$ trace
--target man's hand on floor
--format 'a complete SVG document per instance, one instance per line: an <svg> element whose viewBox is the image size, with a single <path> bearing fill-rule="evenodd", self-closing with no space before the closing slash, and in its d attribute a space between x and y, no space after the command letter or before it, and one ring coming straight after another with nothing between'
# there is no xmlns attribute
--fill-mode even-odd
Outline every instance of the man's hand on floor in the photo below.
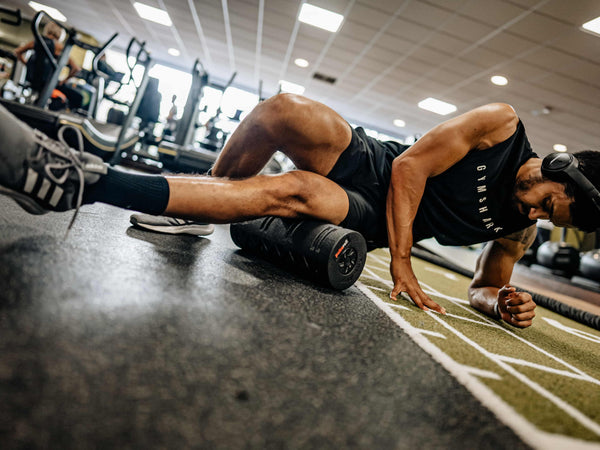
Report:
<svg viewBox="0 0 600 450"><path fill-rule="evenodd" d="M394 287L390 294L390 298L397 301L397 296L402 292L406 292L416 305L420 308L426 311L430 310L434 310L442 314L446 314L445 309L432 300L421 288L411 266L410 258L392 258L390 269L391 275L394 283Z"/></svg>
<svg viewBox="0 0 600 450"><path fill-rule="evenodd" d="M498 291L498 311L502 320L516 327L525 328L531 326L535 313L536 304L529 293L516 291L514 287L506 285Z"/></svg>

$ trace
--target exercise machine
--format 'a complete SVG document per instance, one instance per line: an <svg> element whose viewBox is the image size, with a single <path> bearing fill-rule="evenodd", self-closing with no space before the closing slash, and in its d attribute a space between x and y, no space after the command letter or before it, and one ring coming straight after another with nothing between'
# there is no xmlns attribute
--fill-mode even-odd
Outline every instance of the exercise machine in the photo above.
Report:
<svg viewBox="0 0 600 450"><path fill-rule="evenodd" d="M222 99L214 115L208 119L205 125L208 130L205 137L196 143L195 136L198 125L198 119L199 107L204 87L209 85L208 76L200 61L196 60L192 72L192 84L182 118L178 122L174 141L163 140L159 143L158 148L159 159L166 169L182 173L206 173L213 166L223 147L228 134L217 126L218 119L222 116ZM292 164L284 155L276 153L265 166L263 173L281 173ZM224 86L217 86L224 92L231 86L236 76L235 72ZM239 121L241 111L238 110L233 118L227 119ZM259 88L259 98L262 102L262 81Z"/></svg>
<svg viewBox="0 0 600 450"><path fill-rule="evenodd" d="M159 160L165 168L174 171L186 173L202 173L208 171L217 158L214 153L197 147L193 145L194 138L197 126L199 107L202 96L203 88L208 85L208 75L200 60L196 59L192 68L192 84L187 98L182 117L178 121L173 142L163 139L158 145Z"/></svg>
<svg viewBox="0 0 600 450"><path fill-rule="evenodd" d="M96 74L100 75L98 69L99 62L106 49L116 39L115 34L101 47L94 46L76 39L77 31L73 28L68 28L55 20L43 11L39 11L32 22L32 31L39 47L52 66L52 71L33 105L22 104L18 101L0 100L6 108L20 119L55 139L60 128L66 125L72 126L80 130L84 139L84 150L97 155L114 164L118 164L124 156L132 152L134 146L140 138L139 133L132 125L147 85L149 69L153 63L149 53L145 47L145 42L141 42L134 37L129 42L126 55L130 71L127 81L121 81L120 87L132 81L137 91L132 102L118 102L127 107L128 111L121 124L100 122L88 114L84 115L62 112L54 112L47 109L48 101L58 81L60 72L67 62L71 48L76 45L94 53L93 66ZM50 51L38 29L43 18L54 22L66 31L67 37L63 50L58 58ZM139 63L143 68L143 73L140 80L136 82L133 78L133 69ZM65 136L69 145L77 145L73 135L69 134ZM129 60L133 56L133 63Z"/></svg>
<svg viewBox="0 0 600 450"><path fill-rule="evenodd" d="M549 269L555 274L562 276L569 277L573 276L579 270L580 254L579 250L566 242L566 238L567 228L561 229L561 239L557 242L545 242L538 247L537 252L537 261L540 265Z"/></svg>

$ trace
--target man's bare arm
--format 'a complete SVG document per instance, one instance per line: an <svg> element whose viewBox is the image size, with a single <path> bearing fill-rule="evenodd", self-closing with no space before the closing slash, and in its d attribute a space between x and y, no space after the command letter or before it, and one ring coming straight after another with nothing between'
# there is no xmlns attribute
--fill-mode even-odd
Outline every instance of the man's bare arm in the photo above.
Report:
<svg viewBox="0 0 600 450"><path fill-rule="evenodd" d="M530 326L535 315L535 304L528 293L518 292L509 284L514 265L531 245L535 239L537 231L536 225L496 240L487 245L478 259L475 273L469 289L469 300L472 306L490 316L501 319L517 327L526 327Z"/></svg>
<svg viewBox="0 0 600 450"><path fill-rule="evenodd" d="M469 151L488 148L510 137L517 128L518 118L511 106L504 104L491 104L472 110L435 127L427 133L409 149L393 161L390 183L387 199L387 223L389 246L392 259L390 270L395 285L389 297L395 299L400 292L407 292L417 306L426 310L430 308L444 313L442 308L427 296L420 287L410 264L410 253L413 242L412 227L428 178L439 175L462 159Z"/></svg>

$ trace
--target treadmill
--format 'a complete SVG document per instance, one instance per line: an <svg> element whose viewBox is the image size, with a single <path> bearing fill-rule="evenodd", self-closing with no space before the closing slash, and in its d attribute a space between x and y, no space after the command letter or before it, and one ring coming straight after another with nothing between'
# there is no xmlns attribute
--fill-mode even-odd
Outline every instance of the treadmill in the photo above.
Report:
<svg viewBox="0 0 600 450"><path fill-rule="evenodd" d="M196 59L191 73L192 77L192 83L182 117L178 122L174 142L163 140L158 144L158 153L160 161L166 169L177 172L188 173L204 173L210 169L216 160L218 153L193 145L194 136L196 128L198 111L203 89L208 83L208 75L199 59Z"/></svg>
<svg viewBox="0 0 600 450"><path fill-rule="evenodd" d="M117 32L100 48L76 39L77 30L65 26L55 20L43 10L35 15L31 26L34 37L39 48L43 49L44 55L50 62L53 69L37 98L33 104L25 104L12 100L0 99L0 103L16 116L32 127L40 130L52 138L56 139L60 128L64 126L73 126L81 131L83 138L85 151L98 155L105 161L109 161L113 164L118 164L123 156L131 152L139 139L139 131L132 128L133 121L147 85L149 68L153 64L144 42L138 41L135 37L131 39L127 48L126 56L131 73L138 62L144 67L144 73L138 85L134 82L136 93L134 100L127 104L128 112L122 125L101 122L90 116L71 113L48 111L47 104L58 81L61 70L66 66L71 48L75 45L94 52L93 69L96 76L104 76L98 69L98 62L106 50L118 36ZM66 31L67 37L62 53L58 58L50 51L39 30L43 18L51 20ZM75 147L77 143L75 136L66 132L65 137L69 145ZM134 49L138 49L132 65L128 58L133 55ZM134 80L130 72L128 82Z"/></svg>
<svg viewBox="0 0 600 450"><path fill-rule="evenodd" d="M207 136L196 143L194 137L197 126L197 117L203 88L208 85L208 76L199 60L196 60L192 72L192 84L184 110L184 114L178 123L174 142L163 140L158 145L159 160L166 169L180 173L205 173L210 170L216 161L225 143L225 136L219 136L220 129L213 125L221 113L221 104L212 118L213 126ZM291 168L291 163L282 155L274 154L264 167L262 173L271 174L281 173ZM234 73L224 86L212 85L225 91L233 82L237 73ZM259 101L262 101L262 82L259 88ZM230 120L239 120L239 109L235 117Z"/></svg>

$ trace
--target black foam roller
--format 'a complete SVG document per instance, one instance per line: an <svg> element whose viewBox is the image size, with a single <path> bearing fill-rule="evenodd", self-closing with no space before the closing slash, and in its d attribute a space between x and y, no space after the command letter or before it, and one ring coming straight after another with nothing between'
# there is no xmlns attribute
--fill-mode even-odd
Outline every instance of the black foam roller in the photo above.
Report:
<svg viewBox="0 0 600 450"><path fill-rule="evenodd" d="M229 227L233 242L242 249L308 278L316 282L335 289L342 290L348 288L359 278L366 261L367 248L365 240L360 233L337 226L313 220L296 220L273 217L264 218L233 224Z"/></svg>

